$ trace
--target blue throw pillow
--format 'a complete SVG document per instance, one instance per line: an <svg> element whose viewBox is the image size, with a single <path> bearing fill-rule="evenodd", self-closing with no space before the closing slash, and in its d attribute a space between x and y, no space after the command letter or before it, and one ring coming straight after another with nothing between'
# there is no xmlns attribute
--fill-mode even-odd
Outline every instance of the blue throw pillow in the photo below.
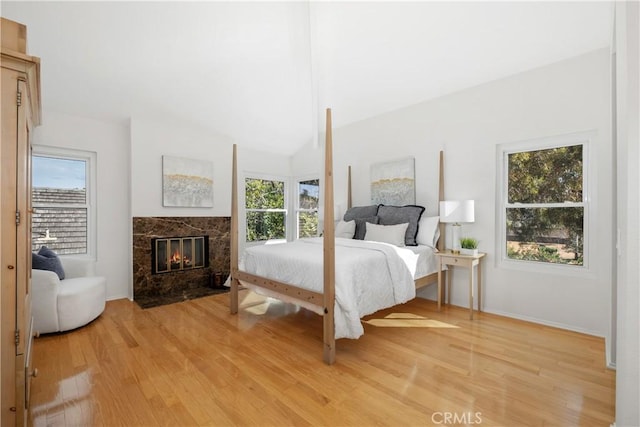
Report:
<svg viewBox="0 0 640 427"><path fill-rule="evenodd" d="M65 279L65 274L60 259L56 253L45 246L42 246L37 253L32 253L32 268L36 269L52 271L56 273L61 280Z"/></svg>

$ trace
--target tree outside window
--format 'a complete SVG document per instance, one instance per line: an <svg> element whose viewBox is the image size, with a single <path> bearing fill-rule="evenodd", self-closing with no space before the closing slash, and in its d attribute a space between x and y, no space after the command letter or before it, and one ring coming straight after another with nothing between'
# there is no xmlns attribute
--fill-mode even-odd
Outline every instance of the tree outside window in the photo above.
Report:
<svg viewBox="0 0 640 427"><path fill-rule="evenodd" d="M319 179L312 179L310 180L298 181L298 192L297 221L298 227L297 234L297 238L310 237L318 236L318 215L319 193Z"/></svg>
<svg viewBox="0 0 640 427"><path fill-rule="evenodd" d="M581 144L537 150L508 153L507 168L507 200L505 205L506 231L506 252L509 259L584 266L584 246L585 208L583 196L584 175L583 152L585 147Z"/></svg>
<svg viewBox="0 0 640 427"><path fill-rule="evenodd" d="M245 178L245 185L246 234L246 241L251 242L264 241L278 239L286 239L286 226L285 181L251 178Z"/></svg>

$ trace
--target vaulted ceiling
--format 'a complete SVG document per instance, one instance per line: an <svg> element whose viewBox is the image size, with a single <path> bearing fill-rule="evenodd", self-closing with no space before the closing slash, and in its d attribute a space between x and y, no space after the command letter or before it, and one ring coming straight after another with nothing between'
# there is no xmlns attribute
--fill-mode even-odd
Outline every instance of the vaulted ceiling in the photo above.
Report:
<svg viewBox="0 0 640 427"><path fill-rule="evenodd" d="M187 124L230 136L238 143L260 150L291 154L313 139L318 127L323 128L323 108L332 107L337 127L611 45L613 2L479 2L180 2L61 2L1 1L1 16L27 24L29 53L42 58L43 109L124 123L133 116Z"/></svg>

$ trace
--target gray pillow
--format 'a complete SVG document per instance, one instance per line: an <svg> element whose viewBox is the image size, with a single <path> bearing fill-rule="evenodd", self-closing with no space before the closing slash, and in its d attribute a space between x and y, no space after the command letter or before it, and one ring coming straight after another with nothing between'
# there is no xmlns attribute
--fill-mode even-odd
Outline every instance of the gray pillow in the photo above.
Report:
<svg viewBox="0 0 640 427"><path fill-rule="evenodd" d="M349 208L344 215L343 220L346 221L356 220L356 229L354 239L363 240L366 233L366 222L370 222L378 224L378 219L376 216L378 209L378 205L371 205L367 206L361 206Z"/></svg>
<svg viewBox="0 0 640 427"><path fill-rule="evenodd" d="M37 253L32 253L32 269L46 270L55 272L58 276L61 281L65 278L65 274L61 262L56 253L45 246L42 246Z"/></svg>
<svg viewBox="0 0 640 427"><path fill-rule="evenodd" d="M425 209L423 206L409 205L398 207L400 206L393 206L379 205L378 210L379 224L386 225L393 225L405 223L409 223L405 236L405 244L408 246L417 246L416 238L418 230L418 223L422 214Z"/></svg>
<svg viewBox="0 0 640 427"><path fill-rule="evenodd" d="M349 221L355 219L371 218L377 215L378 205L371 205L369 206L362 206L349 208L345 213L343 218L345 221Z"/></svg>
<svg viewBox="0 0 640 427"><path fill-rule="evenodd" d="M376 216L367 218L361 218L355 219L356 225L356 229L354 239L364 240L366 233L366 223L378 224L380 219Z"/></svg>

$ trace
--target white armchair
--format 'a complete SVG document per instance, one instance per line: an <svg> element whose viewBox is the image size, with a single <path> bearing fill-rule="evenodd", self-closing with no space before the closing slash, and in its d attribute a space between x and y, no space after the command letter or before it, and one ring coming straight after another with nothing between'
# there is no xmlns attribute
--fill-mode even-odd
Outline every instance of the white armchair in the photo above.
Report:
<svg viewBox="0 0 640 427"><path fill-rule="evenodd" d="M95 262L87 258L60 257L66 279L60 280L55 272L44 270L32 269L32 314L34 322L34 331L41 333L61 332L77 328L87 324L96 318L104 311L106 298L106 277L95 276Z"/></svg>

